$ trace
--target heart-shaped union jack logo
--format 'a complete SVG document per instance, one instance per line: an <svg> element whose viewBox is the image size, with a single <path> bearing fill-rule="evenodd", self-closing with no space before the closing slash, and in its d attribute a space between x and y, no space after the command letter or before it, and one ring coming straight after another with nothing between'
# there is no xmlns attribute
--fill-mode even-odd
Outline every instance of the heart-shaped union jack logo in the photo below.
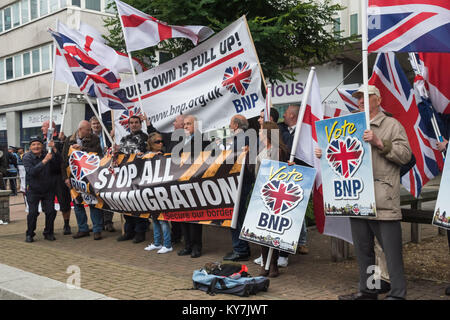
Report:
<svg viewBox="0 0 450 320"><path fill-rule="evenodd" d="M233 93L237 94L244 95L249 86L251 82L251 77L252 71L247 63L248 62L239 62L237 67L228 67L225 72L223 79L222 86L226 88Z"/></svg>
<svg viewBox="0 0 450 320"><path fill-rule="evenodd" d="M100 164L100 159L97 155L93 154L90 155L85 152L81 151L73 151L69 159L70 168L72 175L76 177L76 180L81 181L83 178L97 170Z"/></svg>
<svg viewBox="0 0 450 320"><path fill-rule="evenodd" d="M364 150L361 142L357 138L348 137L344 140L339 139L331 141L327 148L326 153L326 158L329 164L332 168L335 173L342 177L346 179L351 177L355 173L359 167L362 161Z"/></svg>
<svg viewBox="0 0 450 320"><path fill-rule="evenodd" d="M294 183L289 183L287 184L281 181L273 180L268 182L262 187L261 192L261 196L263 200L265 205L272 213L277 214L283 214L291 210L297 206L299 202L303 199L303 189L299 186Z"/></svg>
<svg viewBox="0 0 450 320"><path fill-rule="evenodd" d="M138 116L142 113L140 107L134 106L129 106L131 107L127 107L127 110L122 112L122 113L119 119L119 123L123 126L125 130L130 131L129 125L129 121L130 117L134 116Z"/></svg>

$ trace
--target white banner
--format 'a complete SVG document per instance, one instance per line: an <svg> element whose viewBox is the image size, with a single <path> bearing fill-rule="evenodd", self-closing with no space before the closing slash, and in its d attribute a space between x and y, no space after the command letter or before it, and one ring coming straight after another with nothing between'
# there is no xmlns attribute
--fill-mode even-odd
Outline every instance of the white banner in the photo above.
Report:
<svg viewBox="0 0 450 320"><path fill-rule="evenodd" d="M137 82L142 98L143 110L157 129L162 132L168 132L173 130L173 122L179 113L195 115L202 123L202 130L205 132L229 125L230 118L237 114L241 114L248 118L257 116L264 107L265 101L261 92L261 75L257 56L247 26L246 19L242 17L222 31L188 52L152 69L137 75ZM139 113L139 104L133 80L123 80L121 87L126 90L126 97L134 102L129 108L132 112L114 110L115 117L116 139L120 139L120 130L119 126L123 126L127 117L132 113Z"/></svg>

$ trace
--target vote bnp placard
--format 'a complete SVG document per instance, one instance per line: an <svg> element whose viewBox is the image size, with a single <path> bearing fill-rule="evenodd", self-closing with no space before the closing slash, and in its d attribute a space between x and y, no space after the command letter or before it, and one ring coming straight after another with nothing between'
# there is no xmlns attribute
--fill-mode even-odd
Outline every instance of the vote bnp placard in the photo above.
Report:
<svg viewBox="0 0 450 320"><path fill-rule="evenodd" d="M331 216L370 217L376 216L376 209L370 144L363 141L363 134L366 129L365 113L361 112L340 117L323 120L315 122L319 148L323 151L320 162L323 185L323 192L325 215Z"/></svg>
<svg viewBox="0 0 450 320"><path fill-rule="evenodd" d="M450 194L450 161L448 155L450 154L447 154L441 179L441 182L437 199L436 204L435 211L432 224L436 226L444 228L450 230L450 201L447 199Z"/></svg>
<svg viewBox="0 0 450 320"><path fill-rule="evenodd" d="M287 163L264 159L261 164L247 211L245 219L240 234L241 239L295 254L309 198L316 174L316 169L295 165L289 166Z"/></svg>

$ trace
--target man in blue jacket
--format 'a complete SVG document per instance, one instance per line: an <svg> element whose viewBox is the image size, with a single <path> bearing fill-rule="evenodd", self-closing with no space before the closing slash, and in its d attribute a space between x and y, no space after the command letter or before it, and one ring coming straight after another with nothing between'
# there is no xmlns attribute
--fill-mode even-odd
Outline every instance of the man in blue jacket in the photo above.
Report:
<svg viewBox="0 0 450 320"><path fill-rule="evenodd" d="M37 218L39 214L38 207L40 201L46 217L45 222L45 228L43 234L45 239L51 241L55 240L54 233L54 221L56 216L56 212L54 208L55 190L55 180L61 164L61 159L52 140L48 146L52 148L52 152L48 153L43 149L43 142L41 138L36 136L30 139L30 152L26 153L23 158L23 162L26 173L26 195L29 211L27 218L26 242L33 242L34 240Z"/></svg>

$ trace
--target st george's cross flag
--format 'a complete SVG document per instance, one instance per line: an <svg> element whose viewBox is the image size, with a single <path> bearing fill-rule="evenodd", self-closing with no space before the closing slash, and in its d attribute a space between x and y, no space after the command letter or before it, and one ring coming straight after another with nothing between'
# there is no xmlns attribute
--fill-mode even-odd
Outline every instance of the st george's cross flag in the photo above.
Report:
<svg viewBox="0 0 450 320"><path fill-rule="evenodd" d="M368 0L368 50L370 52L450 52L450 0Z"/></svg>
<svg viewBox="0 0 450 320"><path fill-rule="evenodd" d="M172 38L186 38L191 40L196 46L198 42L205 40L214 33L210 28L203 26L173 26L159 20L145 13L140 11L129 5L119 0L115 0L120 18L122 22L125 41L128 52L134 51L157 45L161 41Z"/></svg>

